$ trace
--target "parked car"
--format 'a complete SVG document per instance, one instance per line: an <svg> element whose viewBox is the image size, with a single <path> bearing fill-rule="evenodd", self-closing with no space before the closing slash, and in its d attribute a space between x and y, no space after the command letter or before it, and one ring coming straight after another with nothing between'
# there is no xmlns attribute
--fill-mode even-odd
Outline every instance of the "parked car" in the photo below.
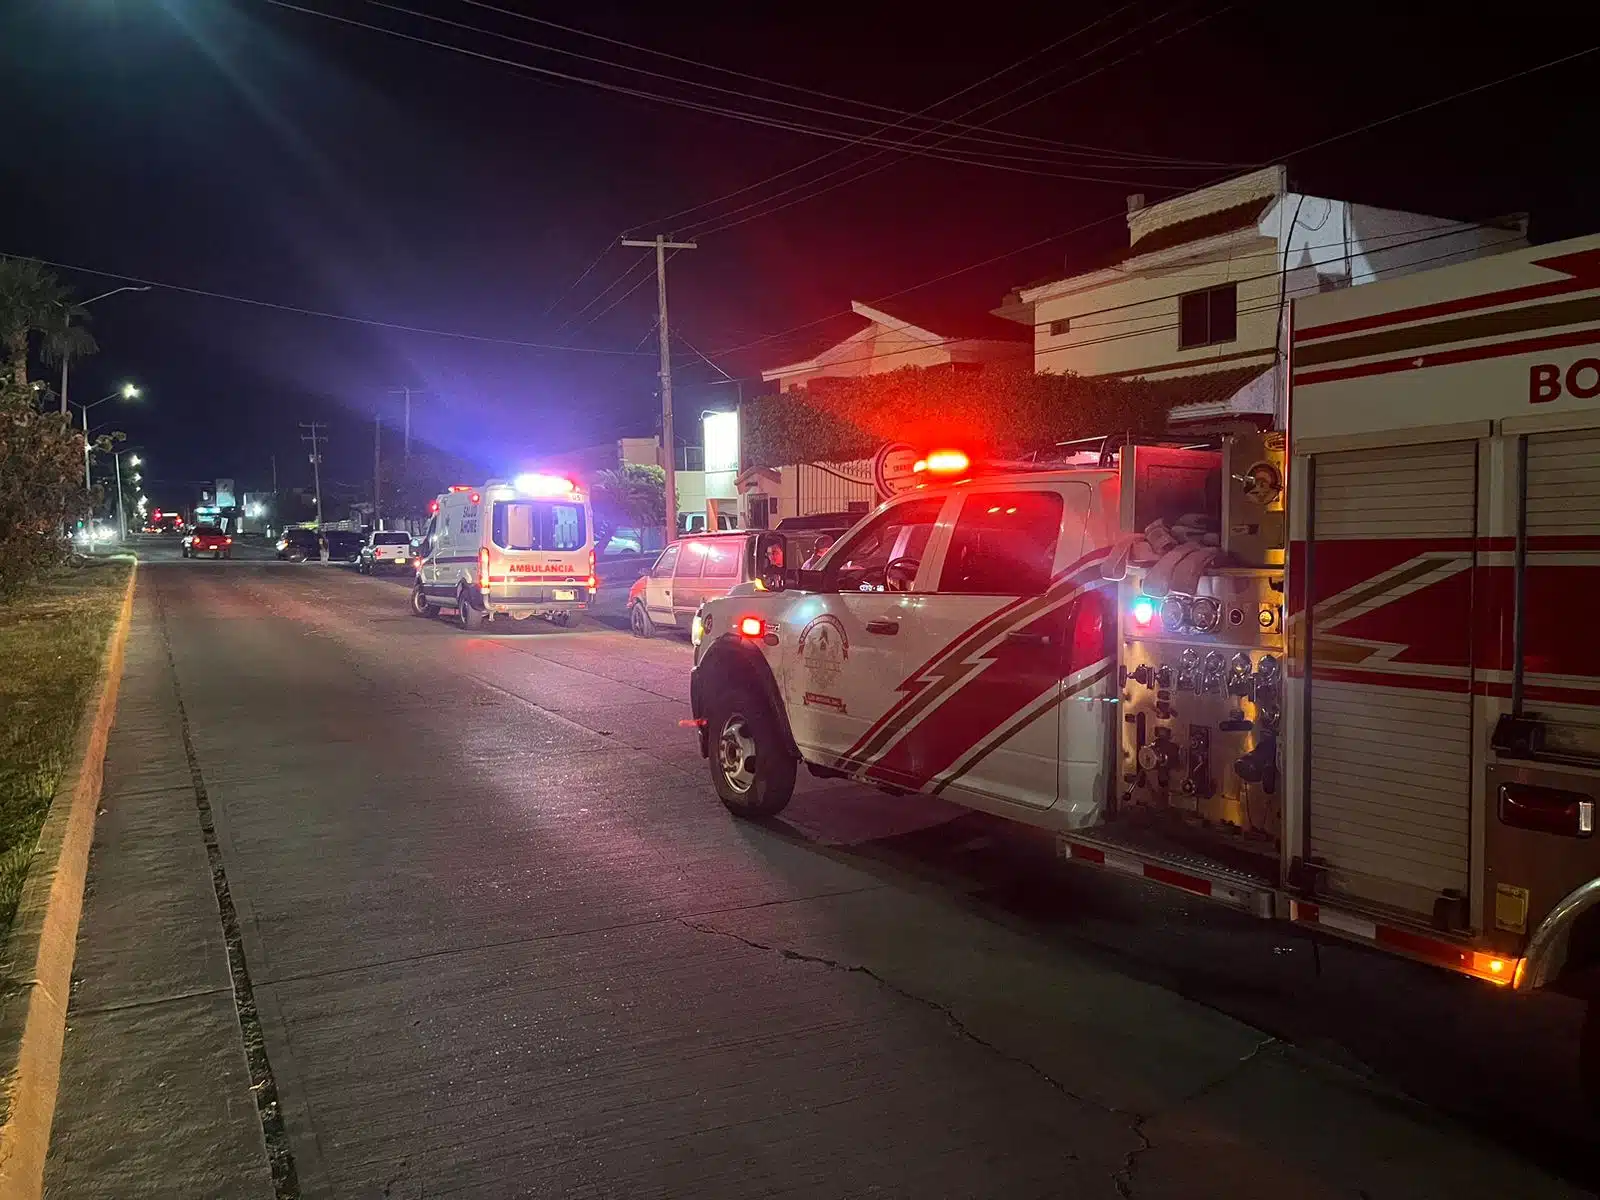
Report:
<svg viewBox="0 0 1600 1200"><path fill-rule="evenodd" d="M761 570L755 560L755 545L761 530L738 530L685 537L665 548L630 590L628 604L630 627L635 636L649 638L660 628L689 629L695 613L703 601L727 594L735 585L758 578ZM833 527L785 533L792 552L810 555L818 542L829 544L842 530L835 522Z"/></svg>
<svg viewBox="0 0 1600 1200"><path fill-rule="evenodd" d="M214 525L198 525L182 541L182 557L191 558L209 555L214 558L231 558L232 538Z"/></svg>
<svg viewBox="0 0 1600 1200"><path fill-rule="evenodd" d="M359 552L357 566L360 573L371 574L375 571L409 567L415 556L411 536L403 531L388 531L378 530L368 535Z"/></svg>
<svg viewBox="0 0 1600 1200"><path fill-rule="evenodd" d="M326 530L321 534L327 545L329 562L354 562L358 560L365 541L363 534L355 531Z"/></svg>
<svg viewBox="0 0 1600 1200"><path fill-rule="evenodd" d="M320 558L321 552L319 537L315 530L297 527L285 529L277 542L277 558L298 561L310 558Z"/></svg>

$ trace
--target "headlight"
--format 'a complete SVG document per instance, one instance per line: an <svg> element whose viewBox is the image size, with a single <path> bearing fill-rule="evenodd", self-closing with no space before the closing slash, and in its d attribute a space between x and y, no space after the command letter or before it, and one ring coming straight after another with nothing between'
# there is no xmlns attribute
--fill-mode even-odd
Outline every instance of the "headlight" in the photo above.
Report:
<svg viewBox="0 0 1600 1200"><path fill-rule="evenodd" d="M701 615L697 613L692 620L691 629L691 645L697 647L702 643L706 630L706 624Z"/></svg>

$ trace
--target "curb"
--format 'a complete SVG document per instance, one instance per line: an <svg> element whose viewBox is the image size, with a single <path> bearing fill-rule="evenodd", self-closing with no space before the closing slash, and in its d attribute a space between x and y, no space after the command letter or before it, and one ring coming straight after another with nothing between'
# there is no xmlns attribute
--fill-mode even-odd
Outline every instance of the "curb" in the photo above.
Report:
<svg viewBox="0 0 1600 1200"><path fill-rule="evenodd" d="M42 1196L44 1171L57 1093L70 987L89 856L102 787L106 746L115 714L138 568L133 562L121 608L106 645L99 682L86 703L69 768L51 802L0 967L0 1200L30 1200Z"/></svg>

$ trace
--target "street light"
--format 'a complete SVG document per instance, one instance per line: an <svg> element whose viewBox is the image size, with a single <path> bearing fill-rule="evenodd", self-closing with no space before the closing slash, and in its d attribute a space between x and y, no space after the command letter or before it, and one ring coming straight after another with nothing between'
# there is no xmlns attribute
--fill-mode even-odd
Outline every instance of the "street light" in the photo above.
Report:
<svg viewBox="0 0 1600 1200"><path fill-rule="evenodd" d="M98 301L123 292L143 292L151 290L149 286L126 285L115 288L82 302L74 307L85 308ZM60 394L62 415L68 415L68 395L67 390L70 355L64 354L62 358L62 368ZM69 306L64 322L63 331L70 326L72 308Z"/></svg>
<svg viewBox="0 0 1600 1200"><path fill-rule="evenodd" d="M92 489L90 435L88 414L90 409L115 399L130 400L140 396L140 390L134 383L126 382L116 390L98 400L85 405L77 405L80 411L85 444L84 459L86 492ZM120 480L120 452L117 456L117 474L119 527L125 540L125 525L122 521L122 500ZM92 517L89 525L91 548L93 544L93 524Z"/></svg>

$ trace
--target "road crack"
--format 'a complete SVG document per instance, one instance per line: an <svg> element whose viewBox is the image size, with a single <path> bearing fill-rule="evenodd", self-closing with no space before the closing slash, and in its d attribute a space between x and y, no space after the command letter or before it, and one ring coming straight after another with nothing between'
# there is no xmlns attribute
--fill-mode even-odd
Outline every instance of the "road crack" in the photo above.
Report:
<svg viewBox="0 0 1600 1200"><path fill-rule="evenodd" d="M898 984L866 965L847 962L760 942L726 930L680 917L680 923L696 932L727 938L754 949L775 954L786 960L821 965L833 970L866 976L891 993L938 1013L960 1037L973 1043L998 1059L1025 1069L1064 1097L1104 1112L1130 1118L1136 1123L1143 1120L1142 1116L1099 1102L1075 1092L1063 1082L1027 1058L1013 1053L977 1033L958 1016L951 1006L917 993Z"/></svg>

